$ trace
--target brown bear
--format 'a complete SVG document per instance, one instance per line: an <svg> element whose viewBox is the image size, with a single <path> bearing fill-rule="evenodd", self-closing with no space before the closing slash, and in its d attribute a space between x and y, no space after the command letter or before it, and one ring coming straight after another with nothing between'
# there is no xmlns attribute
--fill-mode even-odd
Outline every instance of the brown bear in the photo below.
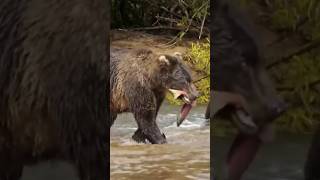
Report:
<svg viewBox="0 0 320 180"><path fill-rule="evenodd" d="M65 1L55 0L0 0L0 7L0 180L17 180L21 177L24 165L45 160L63 160L71 163L75 166L81 180L108 180L109 136L108 113L109 103L107 89L109 82L108 64L109 38L109 5L108 0L69 0Z"/></svg>
<svg viewBox="0 0 320 180"><path fill-rule="evenodd" d="M196 99L199 95L195 87L192 83L192 79L189 71L186 66L182 63L182 57L180 53L176 53L172 55L156 54L150 50L142 49L137 49L111 48L110 53L110 65L111 69L110 86L111 87L110 96L111 126L119 113L128 112L132 112L137 123L138 127L137 131L133 134L133 139L138 142L146 142L146 140L153 144L159 144L166 143L166 137L161 133L156 121L157 113L165 97L166 91L169 90L174 94L175 98L180 98L185 101L178 120L178 126L185 119L192 106L194 105Z"/></svg>

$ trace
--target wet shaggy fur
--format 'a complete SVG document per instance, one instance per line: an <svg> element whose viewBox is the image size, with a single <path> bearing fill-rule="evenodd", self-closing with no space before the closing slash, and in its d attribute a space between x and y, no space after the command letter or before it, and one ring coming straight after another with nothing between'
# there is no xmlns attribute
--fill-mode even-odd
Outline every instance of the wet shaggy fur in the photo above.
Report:
<svg viewBox="0 0 320 180"><path fill-rule="evenodd" d="M107 179L108 167L108 127L107 120L108 100L106 90L108 86L107 60L108 56L108 28L109 24L108 7L108 0L70 0L66 1L54 0L0 0L0 7L0 180L16 180L20 179L24 165L44 160L54 159L67 161L73 164L77 170L81 180L98 180Z"/></svg>
<svg viewBox="0 0 320 180"><path fill-rule="evenodd" d="M110 99L110 108L112 116L111 121L112 119L111 126L119 113L128 112L133 113L138 126L138 128L132 138L138 142L146 142L146 140L152 143L157 144L166 143L166 137L161 133L156 121L157 113L165 97L166 90L170 88L177 89L188 88L188 86L191 81L191 77L185 66L179 61L177 57L168 55L164 55L168 61L167 62L158 60L160 56L150 50L140 49L123 49L111 48L111 58L110 56L111 73L110 86L111 84Z"/></svg>

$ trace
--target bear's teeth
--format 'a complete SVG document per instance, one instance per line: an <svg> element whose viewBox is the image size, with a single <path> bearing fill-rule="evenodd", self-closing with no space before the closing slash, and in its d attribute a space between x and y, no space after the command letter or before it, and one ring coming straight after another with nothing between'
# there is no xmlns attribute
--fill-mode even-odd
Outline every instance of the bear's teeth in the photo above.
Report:
<svg viewBox="0 0 320 180"><path fill-rule="evenodd" d="M186 102L190 104L192 102L189 100L190 99L185 96L183 97Z"/></svg>
<svg viewBox="0 0 320 180"><path fill-rule="evenodd" d="M181 95L185 95L186 93L184 91L172 89L169 89L169 91L173 94L174 98L175 99L179 98Z"/></svg>

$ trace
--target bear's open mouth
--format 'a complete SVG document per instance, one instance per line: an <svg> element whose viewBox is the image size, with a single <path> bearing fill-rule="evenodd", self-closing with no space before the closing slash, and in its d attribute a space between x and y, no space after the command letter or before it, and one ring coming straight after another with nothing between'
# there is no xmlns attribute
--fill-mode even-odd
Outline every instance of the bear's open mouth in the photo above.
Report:
<svg viewBox="0 0 320 180"><path fill-rule="evenodd" d="M243 108L235 108L235 110L231 113L233 122L235 123L240 130L240 131L245 132L249 134L255 133L258 129L257 125L253 122L252 116Z"/></svg>
<svg viewBox="0 0 320 180"><path fill-rule="evenodd" d="M182 107L180 113L180 114L177 118L177 126L180 126L182 123L186 118L192 108L192 107L196 105L196 100L190 100L190 99L187 92L181 90L169 89L169 90L173 95L175 100L176 99L180 99L184 101L185 102Z"/></svg>
<svg viewBox="0 0 320 180"><path fill-rule="evenodd" d="M250 134L255 133L258 129L257 125L255 124L251 115L248 110L248 108L246 100L240 95L232 93L219 91L215 91L213 94L214 103L213 104L214 111L217 115L222 114L227 114L231 115L232 120L236 125L239 129L241 131Z"/></svg>

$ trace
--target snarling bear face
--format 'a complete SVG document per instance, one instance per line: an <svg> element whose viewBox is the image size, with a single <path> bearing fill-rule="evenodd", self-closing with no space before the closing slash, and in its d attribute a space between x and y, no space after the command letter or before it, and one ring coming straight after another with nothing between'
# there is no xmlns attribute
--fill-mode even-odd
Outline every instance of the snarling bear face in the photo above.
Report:
<svg viewBox="0 0 320 180"><path fill-rule="evenodd" d="M162 83L162 86L169 90L173 95L175 99L180 99L185 102L181 110L180 116L177 120L178 127L183 121L191 110L192 106L194 106L196 101L195 101L199 94L192 82L192 79L189 71L186 66L182 62L182 55L179 53L174 53L172 56L168 55L160 55L158 59L159 64L160 68L160 76L159 78Z"/></svg>

